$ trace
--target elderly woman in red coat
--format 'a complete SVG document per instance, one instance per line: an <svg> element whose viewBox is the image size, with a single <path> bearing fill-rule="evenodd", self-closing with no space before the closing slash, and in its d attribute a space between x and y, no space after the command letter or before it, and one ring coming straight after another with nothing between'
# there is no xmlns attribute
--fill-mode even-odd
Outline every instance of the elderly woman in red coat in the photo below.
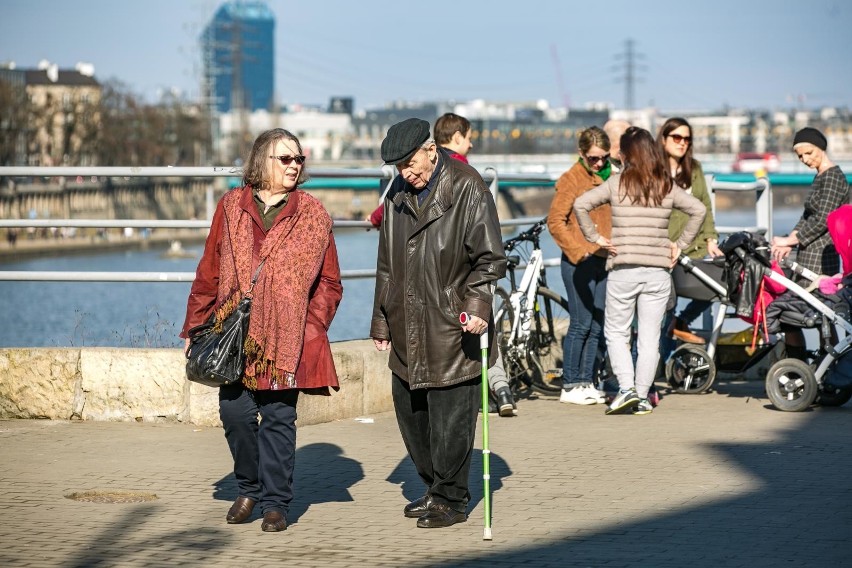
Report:
<svg viewBox="0 0 852 568"><path fill-rule="evenodd" d="M318 199L296 188L307 179L304 169L305 157L298 139L287 130L275 129L262 133L254 143L243 177L244 186L226 193L218 204L188 301L187 314L181 337L187 338L187 330L206 321L214 309L218 321L224 320L249 288L255 271L261 267L255 288L246 346L246 363L242 382L220 388L220 415L233 459L239 495L225 517L231 525L248 520L257 503L263 515L262 531L275 532L287 529L287 512L293 496L292 488L296 435L296 405L299 394L329 394L329 388L339 388L327 332L343 294L331 218Z"/></svg>

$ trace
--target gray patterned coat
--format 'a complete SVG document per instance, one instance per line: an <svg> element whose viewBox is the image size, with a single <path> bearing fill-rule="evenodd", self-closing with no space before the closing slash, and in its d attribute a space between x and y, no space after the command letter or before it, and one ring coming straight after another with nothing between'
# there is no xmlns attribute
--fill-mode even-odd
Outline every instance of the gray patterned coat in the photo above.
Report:
<svg viewBox="0 0 852 568"><path fill-rule="evenodd" d="M804 212L795 227L799 243L796 258L797 262L818 274L833 275L839 272L840 266L839 258L828 231L826 218L828 214L849 201L850 188L845 176L839 166L833 166L815 177L810 191L804 203Z"/></svg>

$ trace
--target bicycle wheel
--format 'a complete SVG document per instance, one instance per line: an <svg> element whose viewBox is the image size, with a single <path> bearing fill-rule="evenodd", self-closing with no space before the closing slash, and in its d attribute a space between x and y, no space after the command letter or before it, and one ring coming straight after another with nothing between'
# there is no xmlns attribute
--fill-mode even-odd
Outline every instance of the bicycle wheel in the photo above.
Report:
<svg viewBox="0 0 852 568"><path fill-rule="evenodd" d="M563 341L568 331L569 317L567 300L554 291L540 286L537 290L535 310L531 328L528 362L532 373L530 386L536 391L542 394L556 394L562 391Z"/></svg>

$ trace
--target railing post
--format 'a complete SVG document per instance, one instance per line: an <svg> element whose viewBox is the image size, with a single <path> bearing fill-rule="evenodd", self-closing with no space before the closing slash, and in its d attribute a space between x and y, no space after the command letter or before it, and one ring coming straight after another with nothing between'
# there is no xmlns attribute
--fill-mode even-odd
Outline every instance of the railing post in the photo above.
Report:
<svg viewBox="0 0 852 568"><path fill-rule="evenodd" d="M493 171L493 178L489 186L489 189L491 193L496 207L498 192L498 174L496 168L490 166L485 168L484 173L486 174Z"/></svg>
<svg viewBox="0 0 852 568"><path fill-rule="evenodd" d="M389 165L383 165L381 169L384 177L388 180L380 196L379 201L379 205L383 204L385 198L396 176L396 172L394 167Z"/></svg>
<svg viewBox="0 0 852 568"><path fill-rule="evenodd" d="M757 181L760 186L756 191L756 225L767 227L767 238L770 239L774 236L773 225L773 216L772 212L773 204L773 194L771 184L767 177L760 177Z"/></svg>
<svg viewBox="0 0 852 568"><path fill-rule="evenodd" d="M214 200L214 191L213 184L209 183L206 188L205 195L205 208L206 220L211 221L213 217L215 210L216 204Z"/></svg>
<svg viewBox="0 0 852 568"><path fill-rule="evenodd" d="M712 213L715 220L716 210L716 196L715 191L713 186L716 175L708 173L709 174L705 174L705 180L711 204Z"/></svg>

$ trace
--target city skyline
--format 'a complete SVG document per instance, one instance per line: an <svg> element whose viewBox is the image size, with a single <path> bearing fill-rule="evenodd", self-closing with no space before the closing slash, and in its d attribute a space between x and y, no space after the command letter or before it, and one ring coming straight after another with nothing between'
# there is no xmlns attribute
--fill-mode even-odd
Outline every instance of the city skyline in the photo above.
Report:
<svg viewBox="0 0 852 568"><path fill-rule="evenodd" d="M420 4L403 7L388 0L375 0L298 3L287 0L267 1L276 18L275 97L279 103L327 105L332 96L353 96L356 109L373 108L394 101L465 101L479 98L498 102L547 100L551 106L583 107L595 103L624 108L627 40L634 41L634 106L678 110L714 110L725 106L776 109L852 106L852 38L852 7L833 0L816 0L807 6L787 0L723 1L704 4L658 0L641 4L615 0L603 7L532 0L522 6L501 0L458 3L451 10ZM34 68L42 58L69 69L80 61L92 63L100 83L118 79L148 100L156 100L158 92L177 88L193 101L199 98L202 72L199 36L222 2L207 0L150 0L144 3L118 3L105 0L5 0L0 8L0 61L14 61L19 68Z"/></svg>

